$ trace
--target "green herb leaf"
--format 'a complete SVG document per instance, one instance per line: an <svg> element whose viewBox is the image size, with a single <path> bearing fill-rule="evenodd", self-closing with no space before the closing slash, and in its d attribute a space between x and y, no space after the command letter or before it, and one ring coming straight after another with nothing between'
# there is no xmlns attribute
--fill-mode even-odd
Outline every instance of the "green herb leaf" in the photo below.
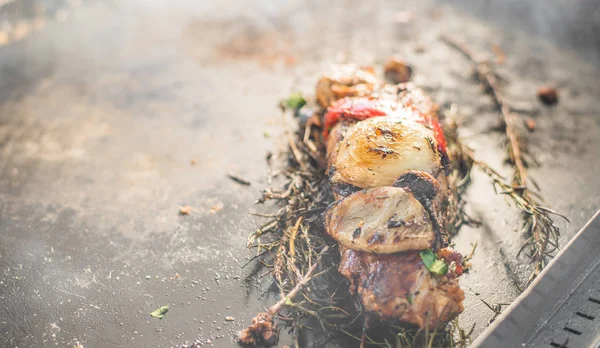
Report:
<svg viewBox="0 0 600 348"><path fill-rule="evenodd" d="M167 306L163 306L150 313L151 316L156 318L161 319L163 318L165 313L168 312L169 308L168 304Z"/></svg>
<svg viewBox="0 0 600 348"><path fill-rule="evenodd" d="M424 250L419 253L424 264L429 271L437 275L445 275L448 270L448 266L445 261L441 259L437 259L436 255L434 254L432 250Z"/></svg>
<svg viewBox="0 0 600 348"><path fill-rule="evenodd" d="M428 270L431 270L431 267L436 260L436 256L433 252L432 250L424 250L419 252L422 260L424 264Z"/></svg>
<svg viewBox="0 0 600 348"><path fill-rule="evenodd" d="M448 270L448 266L444 260L440 259L439 259L434 262L430 268L428 268L430 272L439 275L444 275L446 274Z"/></svg>
<svg viewBox="0 0 600 348"><path fill-rule="evenodd" d="M286 305L291 306L293 305L293 303L289 297L286 297L285 302Z"/></svg>
<svg viewBox="0 0 600 348"><path fill-rule="evenodd" d="M410 304L412 304L413 295L414 294L410 293L408 294L407 295L407 302Z"/></svg>
<svg viewBox="0 0 600 348"><path fill-rule="evenodd" d="M306 100L304 98L300 93L297 92L293 92L284 103L285 106L292 109L299 109L306 104Z"/></svg>

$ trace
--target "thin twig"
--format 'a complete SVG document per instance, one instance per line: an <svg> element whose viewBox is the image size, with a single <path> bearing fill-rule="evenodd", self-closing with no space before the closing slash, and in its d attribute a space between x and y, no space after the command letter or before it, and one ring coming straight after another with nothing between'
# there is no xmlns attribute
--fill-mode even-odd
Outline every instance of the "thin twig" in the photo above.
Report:
<svg viewBox="0 0 600 348"><path fill-rule="evenodd" d="M275 304L267 309L267 314L274 315L278 313L281 309L285 307L287 301L291 301L302 289L312 278L314 272L319 264L317 261L313 265L307 272L299 281L293 289L291 290L284 296ZM325 246L321 252L319 253L318 258L320 259L324 253L328 250L328 246Z"/></svg>
<svg viewBox="0 0 600 348"><path fill-rule="evenodd" d="M289 240L289 251L292 265L294 263L295 253L295 241L297 233L303 220L303 216L300 216L292 229Z"/></svg>
<svg viewBox="0 0 600 348"><path fill-rule="evenodd" d="M500 112L501 120L505 128L505 133L509 144L510 152L510 158L516 169L515 181L520 186L526 187L527 178L527 174L521 153L521 146L516 128L516 116L510 112L510 108L500 93L496 75L490 66L488 62L477 59L475 54L465 45L447 36L443 35L441 40L459 51L470 60L474 67L478 80L484 84L486 91L492 98L497 108Z"/></svg>
<svg viewBox="0 0 600 348"><path fill-rule="evenodd" d="M227 176L232 180L238 183L239 184L246 186L250 186L251 184L249 181L242 178L238 176L231 173L227 173Z"/></svg>
<svg viewBox="0 0 600 348"><path fill-rule="evenodd" d="M489 63L478 58L472 50L464 44L444 35L440 39L461 53L470 60L479 81L483 83L485 90L491 97L498 110L508 145L508 154L513 170L512 184L508 185L501 181L501 176L484 163L474 159L472 152L469 153L474 163L484 170L493 180L495 186L501 187L500 193L509 195L522 213L524 221L524 231L528 237L525 243L531 251L531 258L534 264L534 269L528 280L528 285L539 274L545 265L545 257L558 248L559 229L552 220L549 214L561 215L541 206L536 200L535 196L540 197L537 193L531 191L528 185L528 177L524 157L526 150L525 145L521 143L517 125L520 119L511 110L508 104L500 92L497 77Z"/></svg>
<svg viewBox="0 0 600 348"><path fill-rule="evenodd" d="M494 312L494 316L488 320L488 325L492 323L502 312L502 306L505 306L510 304L504 303L498 303L494 306L490 305L489 303L482 299L479 300L484 303L488 308Z"/></svg>

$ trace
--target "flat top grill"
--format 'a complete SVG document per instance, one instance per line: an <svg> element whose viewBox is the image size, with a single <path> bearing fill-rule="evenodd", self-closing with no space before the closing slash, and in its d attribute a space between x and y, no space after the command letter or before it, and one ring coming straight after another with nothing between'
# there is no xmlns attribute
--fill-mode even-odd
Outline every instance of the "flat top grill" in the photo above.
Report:
<svg viewBox="0 0 600 348"><path fill-rule="evenodd" d="M494 131L498 117L472 76L469 62L438 40L440 33L462 40L477 52L502 52L505 58L497 70L505 81L504 92L513 108L536 122L536 131L528 135L535 165L530 170L550 208L569 216L570 224L559 221L564 246L600 207L600 171L599 66L578 53L501 22L490 22L455 7L456 2L376 0L293 1L129 1L56 1L43 24L27 31L16 10L0 11L0 21L11 20L16 39L0 46L0 346L23 347L46 345L71 346L77 339L87 348L114 346L171 346L198 339L224 348L234 345L233 335L274 300L268 292L270 278L243 280L250 270L239 268L253 254L245 249L246 236L263 221L247 212L273 213L273 208L253 204L266 182L265 153L282 148L282 130L277 103L295 89L312 95L317 77L342 58L361 64L379 64L392 54L399 54L414 67L414 82L431 93L444 109L455 108L461 117L462 134L481 157L507 177L501 135ZM470 216L483 222L481 228L464 228L455 240L457 249L467 254L477 242L472 271L460 280L467 297L460 323L478 336L494 313L482 303L509 303L520 294L515 283L523 284L531 271L525 256L516 257L523 241L518 214L492 189L486 176L476 171L466 197ZM538 87L549 82L560 87L560 104L551 108L541 105L534 96ZM168 304L171 308L162 321L148 316L151 311ZM253 184L242 187L226 177L230 170ZM188 217L177 214L183 204L195 208ZM330 347L346 347L345 342L330 341ZM21 0L3 3L17 10Z"/></svg>
<svg viewBox="0 0 600 348"><path fill-rule="evenodd" d="M537 347L598 347L600 343L600 259L597 252L600 245L600 211L574 238L569 244L552 262L540 276L503 314L494 325L481 335L475 344L484 347L524 346Z"/></svg>

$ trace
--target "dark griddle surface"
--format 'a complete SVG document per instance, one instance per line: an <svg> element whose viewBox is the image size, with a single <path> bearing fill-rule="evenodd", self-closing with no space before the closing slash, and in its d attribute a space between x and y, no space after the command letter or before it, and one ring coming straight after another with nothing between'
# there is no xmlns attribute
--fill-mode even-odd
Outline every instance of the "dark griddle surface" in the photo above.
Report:
<svg viewBox="0 0 600 348"><path fill-rule="evenodd" d="M599 69L573 52L520 32L505 30L447 6L433 13L430 1L308 1L209 2L185 1L152 2L140 1L92 3L70 10L64 22L48 21L45 28L12 45L0 47L0 347L67 346L78 339L86 347L173 346L186 340L211 339L215 347L233 346L232 336L272 299L261 295L268 282L244 284L245 269L239 269L249 254L244 247L247 234L262 221L247 215L249 211L270 210L252 205L265 183L265 152L281 148L281 125L276 103L295 88L310 93L318 75L341 56L360 63L377 64L393 53L400 53L415 67L415 82L430 91L445 108L456 102L464 119L464 134L480 155L498 169L502 166L501 136L491 131L497 120L488 100L471 78L468 62L436 39L442 32L460 38L477 50L487 52L493 43L502 46L508 59L499 70L509 82L505 91L513 106L536 110L537 131L531 135L531 147L541 166L531 170L551 207L569 216L571 224L562 223L564 244L600 207L600 166ZM476 174L468 195L470 214L485 223L478 229L465 228L456 240L458 250L466 253L477 242L472 272L460 280L467 297L461 322L466 328L476 322L475 335L479 334L492 314L481 302L508 303L518 295L514 280L524 281L529 271L525 258L515 258L521 243L517 215L493 192L484 176ZM555 108L545 108L534 98L537 86L544 83L556 83L561 89L561 103ZM226 171L238 172L253 183L249 188L226 179ZM416 17L408 24L394 23L396 11L411 10ZM147 313L167 303L172 307L163 320L151 318ZM189 216L178 216L178 206L187 204L197 209ZM235 322L223 322L226 315L235 317ZM421 54L414 51L417 44L426 50ZM209 210L222 205L223 209L213 214Z"/></svg>

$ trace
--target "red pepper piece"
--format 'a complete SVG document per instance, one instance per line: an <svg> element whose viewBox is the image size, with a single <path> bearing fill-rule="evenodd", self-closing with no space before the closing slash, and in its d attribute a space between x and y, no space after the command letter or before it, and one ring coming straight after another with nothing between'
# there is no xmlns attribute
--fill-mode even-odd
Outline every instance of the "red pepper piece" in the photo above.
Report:
<svg viewBox="0 0 600 348"><path fill-rule="evenodd" d="M395 107L384 100L366 97L358 98L344 98L334 102L328 109L324 117L324 136L327 138L332 128L343 118L359 121L374 117L386 116L391 115L395 112ZM446 141L441 127L439 123L436 119L424 115L413 107L409 106L405 108L413 109L415 116L419 117L421 122L429 127L433 130L435 138L441 150L445 156L447 154L446 145Z"/></svg>
<svg viewBox="0 0 600 348"><path fill-rule="evenodd" d="M442 129L439 123L436 119L429 117L427 117L427 122L428 124L432 129L434 133L435 138L439 146L441 151L445 154L447 154L447 151L446 146L447 146L444 134Z"/></svg>
<svg viewBox="0 0 600 348"><path fill-rule="evenodd" d="M387 115L386 108L377 99L365 98L344 98L335 102L329 107L324 119L324 136L327 137L332 128L343 118L345 118L359 121L374 117L385 116Z"/></svg>

